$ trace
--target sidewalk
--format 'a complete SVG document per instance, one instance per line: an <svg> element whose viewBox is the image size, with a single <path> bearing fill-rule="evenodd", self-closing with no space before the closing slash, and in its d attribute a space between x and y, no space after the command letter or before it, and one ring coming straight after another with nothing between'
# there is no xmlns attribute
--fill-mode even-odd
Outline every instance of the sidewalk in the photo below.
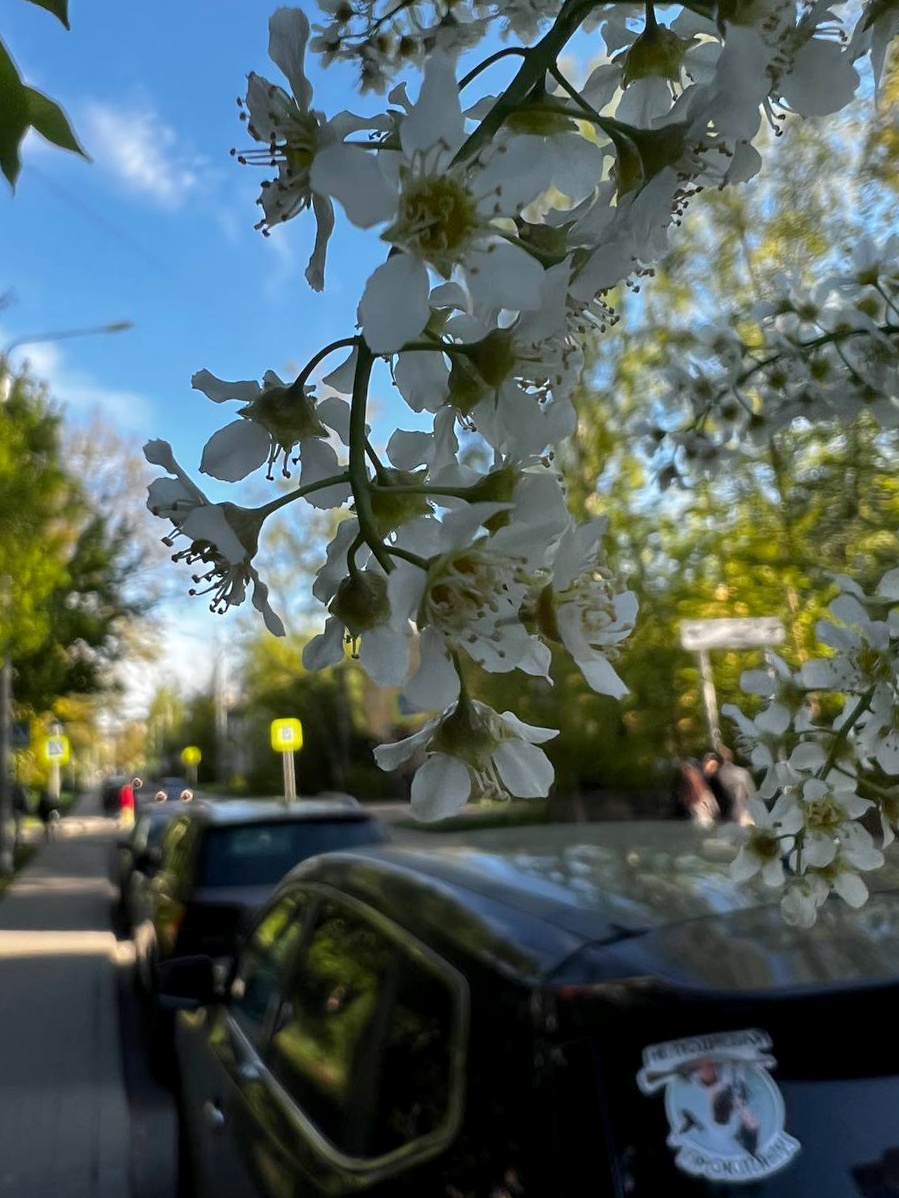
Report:
<svg viewBox="0 0 899 1198"><path fill-rule="evenodd" d="M108 865L112 824L96 814L95 799L86 797L77 811L59 823L57 840L41 849L0 900L0 1194L22 1198L127 1198L130 1128L121 1061L116 976L117 943L110 929Z"/></svg>

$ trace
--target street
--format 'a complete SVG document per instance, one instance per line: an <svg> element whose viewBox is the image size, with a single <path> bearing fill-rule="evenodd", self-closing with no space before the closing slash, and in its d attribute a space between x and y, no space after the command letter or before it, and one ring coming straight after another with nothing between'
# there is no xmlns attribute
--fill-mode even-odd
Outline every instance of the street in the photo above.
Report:
<svg viewBox="0 0 899 1198"><path fill-rule="evenodd" d="M131 975L131 942L117 941L111 928L108 865L116 824L101 816L93 793L59 823L54 841L41 847L0 901L0 1193L28 1198L174 1198L176 1126L172 1099L150 1076L141 1045Z"/></svg>

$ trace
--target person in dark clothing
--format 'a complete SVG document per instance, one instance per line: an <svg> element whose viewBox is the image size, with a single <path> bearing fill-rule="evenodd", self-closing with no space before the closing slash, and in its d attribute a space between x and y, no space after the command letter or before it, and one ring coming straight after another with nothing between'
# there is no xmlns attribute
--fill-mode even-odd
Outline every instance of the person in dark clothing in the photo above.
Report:
<svg viewBox="0 0 899 1198"><path fill-rule="evenodd" d="M675 761L676 771L672 794L675 818L688 818L701 827L711 827L718 817L719 811L717 801L704 776L703 771L698 762L690 759L679 759Z"/></svg>
<svg viewBox="0 0 899 1198"><path fill-rule="evenodd" d="M755 784L749 771L733 762L733 754L726 748L722 747L720 751L707 753L703 759L702 768L704 777L718 804L722 820L744 823L750 820L747 804L756 791Z"/></svg>
<svg viewBox="0 0 899 1198"><path fill-rule="evenodd" d="M43 825L45 841L49 841L52 836L52 830L55 823L59 819L58 800L51 794L47 788L43 787L40 793L37 811L38 816Z"/></svg>

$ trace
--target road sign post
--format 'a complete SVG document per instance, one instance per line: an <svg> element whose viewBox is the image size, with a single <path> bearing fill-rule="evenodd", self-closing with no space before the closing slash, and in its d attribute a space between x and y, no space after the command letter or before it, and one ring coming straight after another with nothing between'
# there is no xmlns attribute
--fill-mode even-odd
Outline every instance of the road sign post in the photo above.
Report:
<svg viewBox="0 0 899 1198"><path fill-rule="evenodd" d="M45 761L49 766L49 792L54 799L58 800L60 796L60 771L62 766L69 763L71 755L70 743L67 736L57 733L45 737L43 744L43 756Z"/></svg>
<svg viewBox="0 0 899 1198"><path fill-rule="evenodd" d="M771 647L782 644L785 639L785 628L778 617L738 617L732 618L685 620L680 625L681 646L697 654L702 685L703 701L712 748L719 752L722 745L716 691L709 651L713 649L737 650L755 648L764 648L767 657Z"/></svg>
<svg viewBox="0 0 899 1198"><path fill-rule="evenodd" d="M194 788L197 784L197 768L202 759L202 754L199 747L190 745L184 748L181 752L180 757L187 770L188 780Z"/></svg>
<svg viewBox="0 0 899 1198"><path fill-rule="evenodd" d="M271 748L282 755L282 762L284 782L284 802L289 805L297 799L294 753L303 747L303 732L301 722L295 718L282 718L272 721L270 729Z"/></svg>

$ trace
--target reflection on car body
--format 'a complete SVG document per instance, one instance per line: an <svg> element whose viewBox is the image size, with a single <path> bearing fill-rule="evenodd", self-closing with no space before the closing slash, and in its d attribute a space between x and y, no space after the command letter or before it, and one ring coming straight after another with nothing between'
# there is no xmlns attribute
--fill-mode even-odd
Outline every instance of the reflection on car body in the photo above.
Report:
<svg viewBox="0 0 899 1198"><path fill-rule="evenodd" d="M228 984L216 994L200 958L190 965L198 979L182 996L177 1038L188 1151L200 1195L310 1198L364 1192L399 1198L580 1198L584 1196L718 1198L737 1183L761 1198L835 1198L886 1193L871 1187L897 1153L898 1060L890 1038L872 1034L861 1048L839 1033L849 1026L889 1027L899 979L899 872L889 864L878 881L882 889L862 912L829 901L812 930L788 928L763 886L735 889L727 879L727 847L688 826L650 823L487 831L430 848L377 847L319 857L294 870L259 917L235 962ZM177 969L162 985L178 990Z"/></svg>

